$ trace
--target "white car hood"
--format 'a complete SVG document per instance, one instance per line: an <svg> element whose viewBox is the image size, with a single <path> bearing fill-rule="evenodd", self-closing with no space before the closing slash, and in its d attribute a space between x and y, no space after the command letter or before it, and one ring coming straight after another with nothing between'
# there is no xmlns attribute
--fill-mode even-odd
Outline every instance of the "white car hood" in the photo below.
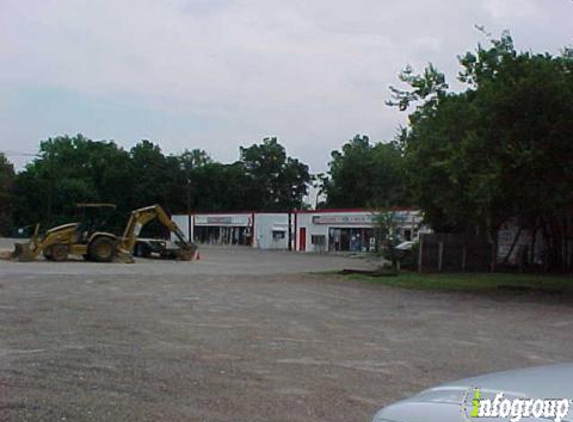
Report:
<svg viewBox="0 0 573 422"><path fill-rule="evenodd" d="M468 418L463 416L463 404L469 391L475 388L480 388L484 395L491 397L498 393L503 393L505 398L529 398L533 399L566 398L573 399L573 364L562 364L495 373L466 379L446 384L426 390L412 397L389 406L377 413L373 422L467 422ZM523 418L523 422L547 422L547 419ZM499 418L481 418L476 420L486 422L508 420ZM573 406L564 422L573 422Z"/></svg>

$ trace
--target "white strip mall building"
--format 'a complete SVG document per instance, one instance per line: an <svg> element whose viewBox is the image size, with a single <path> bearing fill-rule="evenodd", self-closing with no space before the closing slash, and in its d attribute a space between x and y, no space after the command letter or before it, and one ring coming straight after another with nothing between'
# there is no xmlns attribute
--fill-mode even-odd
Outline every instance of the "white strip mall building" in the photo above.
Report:
<svg viewBox="0 0 573 422"><path fill-rule="evenodd" d="M325 209L323 210L309 210L281 213L240 212L224 213L193 213L189 215L176 215L172 217L185 234L199 244L226 245L241 245L264 249L277 249L319 253L332 252L369 252L375 249L375 212L363 209ZM396 227L396 236L403 240L417 240L419 232L428 231L422 224L422 216L419 210L408 208L393 208Z"/></svg>

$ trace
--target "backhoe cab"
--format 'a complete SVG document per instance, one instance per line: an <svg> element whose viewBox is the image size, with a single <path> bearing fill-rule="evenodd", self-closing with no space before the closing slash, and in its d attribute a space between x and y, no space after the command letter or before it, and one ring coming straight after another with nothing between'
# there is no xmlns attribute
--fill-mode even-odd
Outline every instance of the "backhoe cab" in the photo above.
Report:
<svg viewBox="0 0 573 422"><path fill-rule="evenodd" d="M36 228L29 242L25 243L16 243L13 257L20 261L33 261L42 253L47 260L58 261L65 261L69 255L81 255L87 260L98 262L111 262L116 255L117 241L117 236L102 229L116 206L111 204L77 204L77 212L79 222L66 224L54 227L48 230L43 234L39 235L39 224Z"/></svg>

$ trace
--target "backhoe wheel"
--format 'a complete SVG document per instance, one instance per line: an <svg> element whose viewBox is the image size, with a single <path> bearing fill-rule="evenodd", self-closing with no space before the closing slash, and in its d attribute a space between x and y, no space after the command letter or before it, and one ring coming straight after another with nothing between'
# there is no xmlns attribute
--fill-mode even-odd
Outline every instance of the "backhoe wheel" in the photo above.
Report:
<svg viewBox="0 0 573 422"><path fill-rule="evenodd" d="M54 261L61 262L67 260L68 256L68 249L67 245L63 244L55 244L51 246L50 259Z"/></svg>
<svg viewBox="0 0 573 422"><path fill-rule="evenodd" d="M90 244L88 249L89 259L96 262L111 262L116 254L116 244L115 240L108 237L96 237Z"/></svg>

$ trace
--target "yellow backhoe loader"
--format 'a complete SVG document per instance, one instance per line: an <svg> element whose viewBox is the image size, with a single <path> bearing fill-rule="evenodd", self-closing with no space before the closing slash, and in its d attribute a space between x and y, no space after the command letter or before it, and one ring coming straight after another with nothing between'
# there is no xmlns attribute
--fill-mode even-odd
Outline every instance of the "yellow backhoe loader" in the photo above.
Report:
<svg viewBox="0 0 573 422"><path fill-rule="evenodd" d="M37 225L34 233L29 242L25 243L16 243L13 258L19 261L33 261L42 253L47 260L58 261L65 261L69 255L79 255L90 261L101 262L110 262L117 259L128 262L133 262L133 250L142 227L150 221L156 218L176 236L177 248L161 250L160 257L174 257L181 260L192 260L197 249L195 244L186 240L183 234L176 224L171 221L161 206L157 205L142 208L132 211L126 227L121 237L106 231L98 230L105 225L105 221L94 217L85 211L115 210L115 205L109 204L79 204L78 209L84 210L84 217L81 222L65 224L48 230L43 234L39 235L39 225Z"/></svg>
<svg viewBox="0 0 573 422"><path fill-rule="evenodd" d="M111 262L116 255L117 247L117 236L110 232L97 229L105 226L105 220L101 217L103 213L116 210L114 204L78 204L77 208L82 214L80 222L70 223L51 228L41 235L37 224L29 243L16 243L13 257L20 261L33 261L42 253L47 260L58 261L65 261L70 254L83 256L85 259L97 262Z"/></svg>

